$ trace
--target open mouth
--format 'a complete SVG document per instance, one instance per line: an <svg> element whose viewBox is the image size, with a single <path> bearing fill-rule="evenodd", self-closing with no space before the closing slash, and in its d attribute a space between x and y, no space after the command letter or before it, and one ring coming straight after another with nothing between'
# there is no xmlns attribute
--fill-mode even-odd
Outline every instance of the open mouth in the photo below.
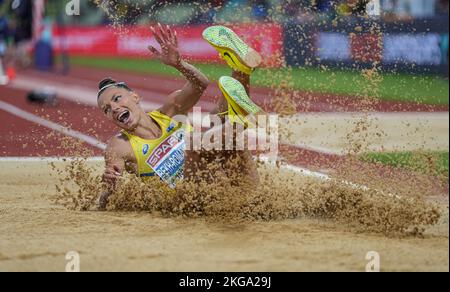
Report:
<svg viewBox="0 0 450 292"><path fill-rule="evenodd" d="M130 112L127 110L126 110L120 114L117 118L118 121L124 124L126 124L130 119Z"/></svg>

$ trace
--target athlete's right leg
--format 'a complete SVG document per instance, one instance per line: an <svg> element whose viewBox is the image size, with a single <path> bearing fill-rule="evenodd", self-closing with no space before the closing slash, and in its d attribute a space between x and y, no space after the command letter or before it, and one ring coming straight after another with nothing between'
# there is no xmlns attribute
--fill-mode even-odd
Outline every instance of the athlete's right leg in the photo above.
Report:
<svg viewBox="0 0 450 292"><path fill-rule="evenodd" d="M223 128L233 126L232 137L229 136L225 129L222 130L222 143L223 149L217 152L217 156L221 158L223 167L229 177L238 174L241 181L251 181L258 185L259 179L256 164L250 151L244 144L244 150L237 147L237 138L246 136L244 128L239 124L233 124L236 122L242 123L242 119L247 126L247 122L254 122L254 120L248 120L244 117L248 114L256 114L256 110L247 108L247 112L234 101L235 96L234 92L240 92L242 97L246 95L249 101L250 91L250 83L251 73L259 66L262 61L261 55L240 39L238 35L229 28L221 26L213 26L206 29L203 33L204 39L208 42L218 51L220 55L233 70L231 77L224 77L219 80L219 85L223 94L219 99L217 106L212 112L213 115L217 115L222 119ZM233 149L228 151L230 144L233 144ZM232 122L228 125L224 124ZM242 87L245 92L242 92Z"/></svg>

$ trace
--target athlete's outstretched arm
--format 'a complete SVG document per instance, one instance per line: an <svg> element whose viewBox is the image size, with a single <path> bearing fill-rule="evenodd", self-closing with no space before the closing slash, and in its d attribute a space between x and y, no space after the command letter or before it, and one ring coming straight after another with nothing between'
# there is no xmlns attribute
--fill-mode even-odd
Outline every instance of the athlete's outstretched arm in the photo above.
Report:
<svg viewBox="0 0 450 292"><path fill-rule="evenodd" d="M167 101L159 110L163 113L171 117L180 114L185 114L197 103L201 96L208 86L209 82L208 78L195 67L182 60L178 47L178 42L176 32L173 32L171 28L167 26L164 28L159 24L157 29L151 28L152 31L157 41L161 47L161 53L156 48L149 46L150 51L165 64L173 67L179 71L188 81L187 83L182 89L170 94Z"/></svg>

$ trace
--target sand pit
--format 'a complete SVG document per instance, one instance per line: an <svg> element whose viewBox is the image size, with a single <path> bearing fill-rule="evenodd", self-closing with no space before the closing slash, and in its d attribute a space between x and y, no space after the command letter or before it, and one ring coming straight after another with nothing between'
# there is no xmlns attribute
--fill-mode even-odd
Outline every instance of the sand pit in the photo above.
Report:
<svg viewBox="0 0 450 292"><path fill-rule="evenodd" d="M422 238L409 235L387 236L383 234L358 231L349 225L321 219L301 219L231 223L216 223L204 218L167 218L146 212L99 212L93 211L83 212L69 210L54 203L50 198L56 193L54 185L59 182L52 174L51 167L45 162L0 162L0 271L64 271L66 265L65 254L70 251L77 251L81 256L81 271L364 271L367 263L365 257L368 251L377 251L381 255L381 271L449 271L448 210L443 214L438 224L426 230ZM449 209L447 199L439 203L445 211ZM93 168L100 168L101 162L91 162Z"/></svg>

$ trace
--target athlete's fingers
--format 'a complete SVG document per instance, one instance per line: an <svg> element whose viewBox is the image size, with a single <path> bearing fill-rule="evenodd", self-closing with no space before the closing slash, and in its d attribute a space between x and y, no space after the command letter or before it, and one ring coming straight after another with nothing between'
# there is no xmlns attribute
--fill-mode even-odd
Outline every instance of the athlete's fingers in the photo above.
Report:
<svg viewBox="0 0 450 292"><path fill-rule="evenodd" d="M120 168L116 165L113 165L113 169L115 172L115 174L121 176L121 172Z"/></svg>
<svg viewBox="0 0 450 292"><path fill-rule="evenodd" d="M161 53L155 48L152 46L148 46L149 51L156 56L159 57Z"/></svg>
<svg viewBox="0 0 450 292"><path fill-rule="evenodd" d="M174 46L178 48L178 43L177 34L175 30L171 29L172 42Z"/></svg>
<svg viewBox="0 0 450 292"><path fill-rule="evenodd" d="M173 35L174 37L174 43L177 48L178 46L178 38L176 30Z"/></svg>
<svg viewBox="0 0 450 292"><path fill-rule="evenodd" d="M158 23L158 27L160 35L164 43L167 43L168 42L168 38L167 34L160 23Z"/></svg>
<svg viewBox="0 0 450 292"><path fill-rule="evenodd" d="M175 44L173 40L173 36L172 29L171 30L170 26L166 25L167 37L169 38L169 42L172 44Z"/></svg>
<svg viewBox="0 0 450 292"><path fill-rule="evenodd" d="M155 28L153 27L151 27L151 30L156 40L159 44L163 44L164 43L162 39L158 34Z"/></svg>
<svg viewBox="0 0 450 292"><path fill-rule="evenodd" d="M104 177L107 178L117 178L121 176L121 171L119 167L114 165L112 169L110 168L106 169L104 173Z"/></svg>
<svg viewBox="0 0 450 292"><path fill-rule="evenodd" d="M110 170L105 172L105 176L108 177L116 178L121 177L121 173L115 170Z"/></svg>

